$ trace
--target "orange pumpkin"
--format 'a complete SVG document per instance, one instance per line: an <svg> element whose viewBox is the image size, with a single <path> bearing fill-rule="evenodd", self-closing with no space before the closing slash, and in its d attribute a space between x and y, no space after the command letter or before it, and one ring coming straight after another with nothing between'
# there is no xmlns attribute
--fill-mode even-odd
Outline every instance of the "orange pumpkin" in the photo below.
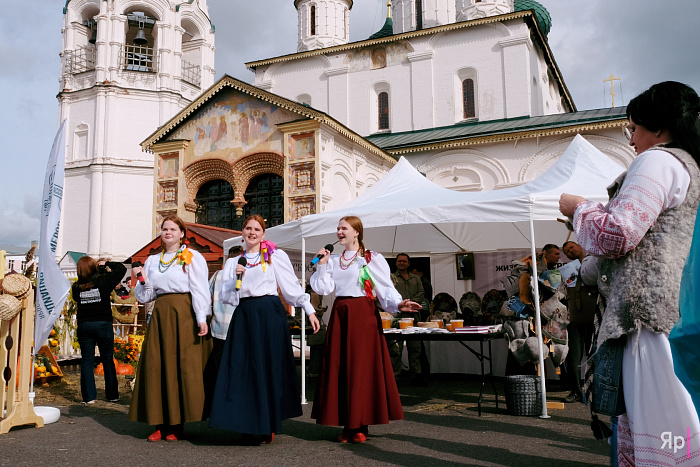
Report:
<svg viewBox="0 0 700 467"><path fill-rule="evenodd" d="M116 373L119 375L133 375L134 373L134 367L130 364L117 364L116 369Z"/></svg>
<svg viewBox="0 0 700 467"><path fill-rule="evenodd" d="M99 363L95 369L95 375L104 375L104 368L102 363ZM119 364L117 360L115 359L113 359L113 363L114 361L115 368L119 366Z"/></svg>

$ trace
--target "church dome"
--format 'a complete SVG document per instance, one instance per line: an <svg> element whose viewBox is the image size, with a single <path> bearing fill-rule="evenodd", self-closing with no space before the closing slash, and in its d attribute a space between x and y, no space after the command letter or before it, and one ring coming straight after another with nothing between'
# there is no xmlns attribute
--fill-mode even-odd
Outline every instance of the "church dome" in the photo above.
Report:
<svg viewBox="0 0 700 467"><path fill-rule="evenodd" d="M552 24L551 17L547 9L542 5L536 1L532 0L514 0L514 12L530 10L534 12L540 28L545 37L546 37L551 29Z"/></svg>
<svg viewBox="0 0 700 467"><path fill-rule="evenodd" d="M391 17L387 17L385 23L381 29L375 33L370 36L369 39L375 39L379 38L386 37L393 35L393 21Z"/></svg>

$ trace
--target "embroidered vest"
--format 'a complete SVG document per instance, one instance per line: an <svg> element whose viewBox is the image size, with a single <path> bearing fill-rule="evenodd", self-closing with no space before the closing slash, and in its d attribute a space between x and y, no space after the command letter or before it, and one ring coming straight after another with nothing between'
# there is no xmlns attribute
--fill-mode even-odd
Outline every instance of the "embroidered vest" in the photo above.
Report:
<svg viewBox="0 0 700 467"><path fill-rule="evenodd" d="M637 331L644 327L655 332L669 333L679 317L679 296L682 270L690 248L700 196L700 168L688 153L680 149L655 146L654 149L660 149L672 154L683 164L690 174L690 183L686 197L678 207L663 211L636 247L624 256L615 259L599 258L599 290L606 303L598 338L598 347L607 340ZM608 189L611 202L615 199L626 175L625 171Z"/></svg>

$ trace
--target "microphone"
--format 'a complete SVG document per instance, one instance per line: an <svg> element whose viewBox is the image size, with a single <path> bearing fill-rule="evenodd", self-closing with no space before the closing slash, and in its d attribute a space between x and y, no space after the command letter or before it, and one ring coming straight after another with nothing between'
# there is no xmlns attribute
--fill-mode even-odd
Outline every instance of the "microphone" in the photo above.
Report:
<svg viewBox="0 0 700 467"><path fill-rule="evenodd" d="M237 275L237 278L235 290L238 291L240 290L241 286L242 277L243 273ZM242 254L238 261L238 264L244 266L244 268L247 264L247 260Z"/></svg>
<svg viewBox="0 0 700 467"><path fill-rule="evenodd" d="M145 281L140 271L136 276L140 283L143 285L145 284ZM141 262L137 261L132 263L132 268L136 268L141 267L143 266Z"/></svg>
<svg viewBox="0 0 700 467"><path fill-rule="evenodd" d="M322 259L324 255L319 254L310 262L309 266L313 266L317 264L318 263L320 259ZM334 248L333 244L328 244L323 247L331 253L333 252Z"/></svg>

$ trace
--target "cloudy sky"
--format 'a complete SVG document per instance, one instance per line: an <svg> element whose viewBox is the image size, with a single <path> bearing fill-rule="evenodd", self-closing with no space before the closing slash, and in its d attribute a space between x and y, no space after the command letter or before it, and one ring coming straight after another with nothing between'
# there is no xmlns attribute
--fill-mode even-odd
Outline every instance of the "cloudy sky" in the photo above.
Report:
<svg viewBox="0 0 700 467"><path fill-rule="evenodd" d="M616 88L616 105L626 104L632 97L657 82L665 80L682 81L700 92L700 29L696 26L700 13L700 0L677 0L666 2L647 0L538 0L550 12L553 24L548 41L579 111L611 106L609 91L602 81L611 74L621 78L621 89ZM0 82L1 126L5 128L1 154L2 165L0 191L0 245L28 246L32 239L38 239L40 203L46 162L58 125L58 85L64 0L2 0L6 10L0 17ZM253 74L244 67L245 62L296 52L296 13L293 0L208 0L210 16L216 27L216 79L226 74L251 83ZM355 0L350 19L351 41L364 40L383 25L386 12L386 0Z"/></svg>

